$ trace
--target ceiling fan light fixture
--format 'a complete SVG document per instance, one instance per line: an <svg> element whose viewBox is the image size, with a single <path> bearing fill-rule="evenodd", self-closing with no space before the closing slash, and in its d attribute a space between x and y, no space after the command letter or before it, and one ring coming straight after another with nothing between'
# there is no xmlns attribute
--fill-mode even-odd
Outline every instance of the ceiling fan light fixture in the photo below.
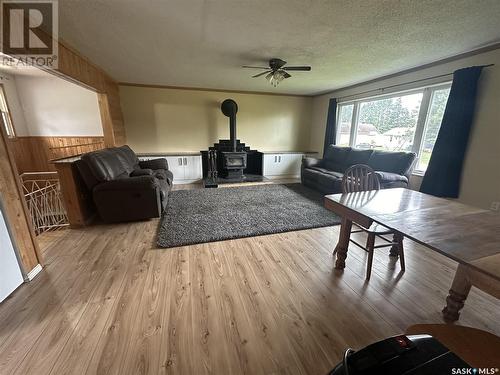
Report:
<svg viewBox="0 0 500 375"><path fill-rule="evenodd" d="M269 68L264 67L244 65L243 68L262 69L266 70L252 76L252 78L257 78L265 75L266 80L270 82L272 86L277 87L279 83L283 80L292 77L287 71L311 71L311 66L284 66L288 63L282 59L274 58L269 60Z"/></svg>
<svg viewBox="0 0 500 375"><path fill-rule="evenodd" d="M271 84L275 87L284 79L285 79L285 76L282 71L276 70L278 71L275 71L266 76L266 80L267 78Z"/></svg>

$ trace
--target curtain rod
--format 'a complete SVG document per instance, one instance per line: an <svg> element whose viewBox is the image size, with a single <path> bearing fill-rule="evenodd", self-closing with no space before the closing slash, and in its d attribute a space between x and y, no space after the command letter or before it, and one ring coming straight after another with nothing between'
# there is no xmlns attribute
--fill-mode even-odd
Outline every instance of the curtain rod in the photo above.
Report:
<svg viewBox="0 0 500 375"><path fill-rule="evenodd" d="M449 76L453 75L453 71L452 73L443 74L412 81L393 85L379 88L375 89L368 90L364 92L358 93L337 98L337 102L338 101L348 98L362 95L374 92L381 91L383 92L385 90L397 87L406 85L430 80ZM496 64L489 64L485 65L480 66L483 68L494 66Z"/></svg>

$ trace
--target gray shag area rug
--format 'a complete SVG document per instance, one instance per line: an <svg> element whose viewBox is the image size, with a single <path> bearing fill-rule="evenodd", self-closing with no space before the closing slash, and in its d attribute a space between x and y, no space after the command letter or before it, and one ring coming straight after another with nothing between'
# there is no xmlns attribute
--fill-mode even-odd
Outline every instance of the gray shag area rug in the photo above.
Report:
<svg viewBox="0 0 500 375"><path fill-rule="evenodd" d="M173 191L170 194L168 205L159 225L157 245L166 248L209 242L269 234L336 225L340 223L340 218L323 207L323 195L305 187L300 184L290 184L284 185L271 184L251 186Z"/></svg>

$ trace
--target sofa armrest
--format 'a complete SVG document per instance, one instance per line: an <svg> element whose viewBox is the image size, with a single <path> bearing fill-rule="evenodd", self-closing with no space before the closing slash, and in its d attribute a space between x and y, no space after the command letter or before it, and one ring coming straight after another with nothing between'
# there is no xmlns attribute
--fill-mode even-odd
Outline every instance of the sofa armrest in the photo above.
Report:
<svg viewBox="0 0 500 375"><path fill-rule="evenodd" d="M417 163L417 160L416 153L412 153L413 156L412 157L409 163L409 165L405 172L402 174L407 177L408 181L410 178L411 174L412 174Z"/></svg>
<svg viewBox="0 0 500 375"><path fill-rule="evenodd" d="M143 169L150 169L154 170L163 169L168 170L168 163L166 159L164 158L158 158L154 159L141 161L139 162L139 166Z"/></svg>
<svg viewBox="0 0 500 375"><path fill-rule="evenodd" d="M114 180L113 180L96 185L93 191L96 193L106 191L113 191L136 190L152 190L158 188L157 179L153 176L139 176Z"/></svg>
<svg viewBox="0 0 500 375"><path fill-rule="evenodd" d="M318 166L322 160L323 159L319 159L311 157L304 157L302 160L302 168L310 168L316 166Z"/></svg>
<svg viewBox="0 0 500 375"><path fill-rule="evenodd" d="M142 169L137 169L133 170L130 174L130 177L149 176L152 176L154 173L152 169L146 169L140 168Z"/></svg>
<svg viewBox="0 0 500 375"><path fill-rule="evenodd" d="M377 171L374 173L378 176L379 180L382 184L384 183L401 182L408 183L408 179L406 176L395 173L385 172L381 171Z"/></svg>

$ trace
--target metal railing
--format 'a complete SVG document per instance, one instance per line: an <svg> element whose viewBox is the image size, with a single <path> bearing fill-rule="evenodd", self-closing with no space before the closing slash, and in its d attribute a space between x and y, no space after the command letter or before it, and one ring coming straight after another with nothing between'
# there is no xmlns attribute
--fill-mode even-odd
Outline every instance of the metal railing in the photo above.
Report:
<svg viewBox="0 0 500 375"><path fill-rule="evenodd" d="M65 208L61 196L60 183L56 172L43 172L39 173L23 173L20 177L26 202L32 221L35 232L38 235L44 232L61 228L69 225Z"/></svg>

